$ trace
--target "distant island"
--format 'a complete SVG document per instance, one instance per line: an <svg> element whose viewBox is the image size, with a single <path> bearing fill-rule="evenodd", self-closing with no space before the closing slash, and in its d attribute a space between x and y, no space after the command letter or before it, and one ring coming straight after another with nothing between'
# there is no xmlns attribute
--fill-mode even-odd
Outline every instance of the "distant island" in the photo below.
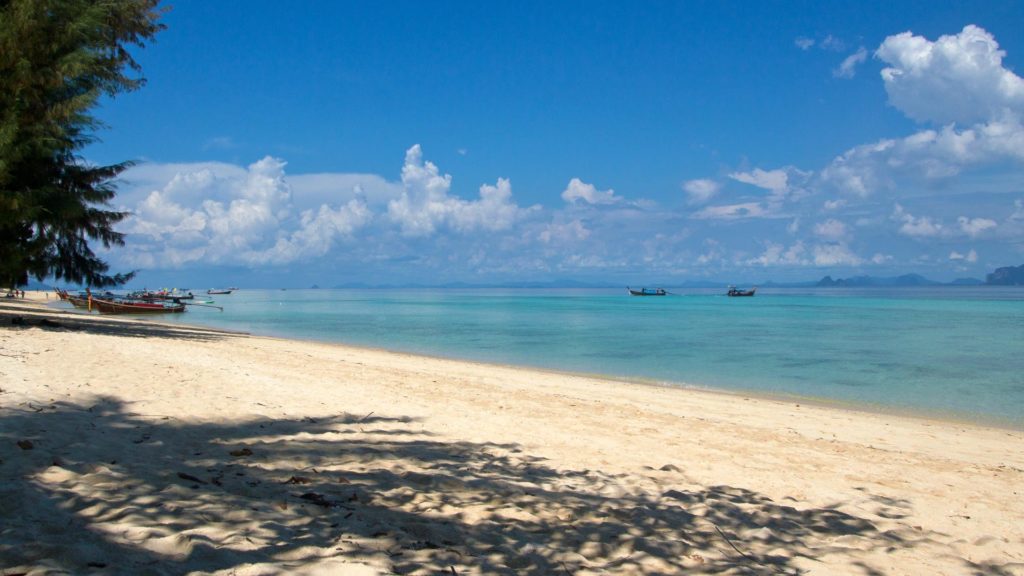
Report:
<svg viewBox="0 0 1024 576"><path fill-rule="evenodd" d="M908 274L892 277L874 277L865 275L848 278L834 279L830 276L826 276L816 283L815 287L914 287L937 286L979 286L988 285L993 286L1024 285L1024 265L997 268L994 272L987 274L985 281L974 278L961 278L948 282L940 282L932 280L918 274Z"/></svg>
<svg viewBox="0 0 1024 576"><path fill-rule="evenodd" d="M986 276L986 285L1024 285L1024 265L1014 267L1012 266L998 268L993 272Z"/></svg>
<svg viewBox="0 0 1024 576"><path fill-rule="evenodd" d="M873 288L948 286L1024 286L1024 264L1017 266L1001 267L986 275L985 281L975 278L960 278L947 282L936 281L915 273L889 277L878 277L862 275L845 278L837 278L827 275L817 281L776 282L768 280L761 282L746 282L742 284L768 288ZM589 289L598 288L621 288L620 284L612 282L588 282L569 279L560 279L551 281L522 281L491 283L476 283L456 282L436 284L403 283L399 284L375 284L356 282L333 285L334 289L379 289L383 288L422 289L470 289L491 288L538 289L571 288ZM735 282L704 280L646 282L646 286L660 286L681 289L720 289ZM23 289L48 291L53 287L31 279ZM320 284L312 284L309 289L321 289Z"/></svg>
<svg viewBox="0 0 1024 576"><path fill-rule="evenodd" d="M901 276L891 277L858 276L844 279L834 279L830 276L826 276L817 282L816 287L902 287L947 286L974 286L985 285L983 281L973 278L960 278L948 283L934 281L917 274L906 274Z"/></svg>

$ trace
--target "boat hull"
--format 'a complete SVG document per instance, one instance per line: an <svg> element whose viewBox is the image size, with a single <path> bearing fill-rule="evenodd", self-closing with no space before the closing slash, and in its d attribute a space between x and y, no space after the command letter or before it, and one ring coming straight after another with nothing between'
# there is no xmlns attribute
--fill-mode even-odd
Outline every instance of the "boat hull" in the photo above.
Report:
<svg viewBox="0 0 1024 576"><path fill-rule="evenodd" d="M97 310L103 314L147 314L180 313L185 311L185 305L180 303L171 305L152 302L120 302L93 298L92 303L92 308Z"/></svg>

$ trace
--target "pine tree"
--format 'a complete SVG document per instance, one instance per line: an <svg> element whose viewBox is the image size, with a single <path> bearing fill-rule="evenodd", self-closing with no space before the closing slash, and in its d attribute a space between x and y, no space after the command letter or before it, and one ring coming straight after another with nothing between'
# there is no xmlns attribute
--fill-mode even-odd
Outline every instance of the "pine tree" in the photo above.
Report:
<svg viewBox="0 0 1024 576"><path fill-rule="evenodd" d="M78 153L95 139L95 131L102 126L90 113L102 96L112 96L140 88L145 81L129 49L143 46L160 30L158 0L0 0L0 286L24 285L30 275L40 280L49 276L75 283L100 287L125 283L133 274L107 274L109 267L93 252L89 242L100 242L105 248L124 244L123 236L113 228L128 214L109 209L115 193L115 177L132 164L128 162L107 166L91 166Z"/></svg>

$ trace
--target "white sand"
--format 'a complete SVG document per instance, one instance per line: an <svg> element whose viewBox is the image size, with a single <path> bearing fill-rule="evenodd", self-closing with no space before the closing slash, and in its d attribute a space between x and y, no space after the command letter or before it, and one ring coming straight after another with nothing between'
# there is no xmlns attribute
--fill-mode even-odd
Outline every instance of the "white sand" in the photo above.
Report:
<svg viewBox="0 0 1024 576"><path fill-rule="evenodd" d="M182 574L701 574L1024 574L1024 432L722 394L645 386L523 369L445 360L332 345L265 338L44 310L30 301L0 301L0 574L30 573ZM62 326L39 327L44 317Z"/></svg>

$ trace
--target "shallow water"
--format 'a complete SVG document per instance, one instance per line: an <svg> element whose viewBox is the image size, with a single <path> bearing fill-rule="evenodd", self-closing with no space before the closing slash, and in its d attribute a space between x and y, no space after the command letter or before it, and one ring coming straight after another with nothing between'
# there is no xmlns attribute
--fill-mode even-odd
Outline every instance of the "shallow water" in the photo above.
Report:
<svg viewBox="0 0 1024 576"><path fill-rule="evenodd" d="M243 290L214 299L225 311L197 308L167 320L241 330L258 334L338 342L446 357L529 366L691 386L799 396L1024 426L1024 288L943 287L896 289L761 289L755 298L726 298L717 291L687 289L666 297L629 297L624 290L455 289L321 290Z"/></svg>

